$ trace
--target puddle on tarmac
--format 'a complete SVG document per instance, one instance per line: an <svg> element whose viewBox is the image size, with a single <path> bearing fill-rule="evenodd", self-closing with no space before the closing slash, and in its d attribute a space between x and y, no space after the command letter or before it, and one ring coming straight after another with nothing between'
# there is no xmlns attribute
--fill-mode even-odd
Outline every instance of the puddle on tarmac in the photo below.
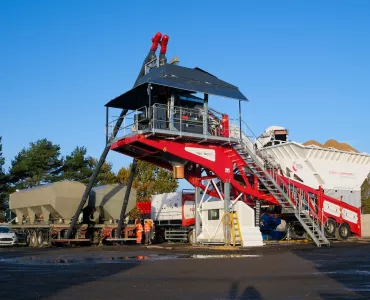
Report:
<svg viewBox="0 0 370 300"><path fill-rule="evenodd" d="M85 258L81 257L76 258L68 257L49 258L45 257L24 257L18 258L0 259L0 263L30 264L37 265L51 265L60 264L64 265L73 264L85 264L108 263L137 263L143 261L156 261L165 260L188 259L205 259L228 258L257 258L262 256L260 255L252 255L230 254L223 254L219 255L207 254L206 255L200 254L188 254L178 255L158 254L153 255L149 255L121 256L117 256L89 257Z"/></svg>
<svg viewBox="0 0 370 300"><path fill-rule="evenodd" d="M357 275L366 276L370 276L370 271L364 270L360 270L351 269L347 270L343 270L331 271L326 272L324 271L312 273L315 275Z"/></svg>

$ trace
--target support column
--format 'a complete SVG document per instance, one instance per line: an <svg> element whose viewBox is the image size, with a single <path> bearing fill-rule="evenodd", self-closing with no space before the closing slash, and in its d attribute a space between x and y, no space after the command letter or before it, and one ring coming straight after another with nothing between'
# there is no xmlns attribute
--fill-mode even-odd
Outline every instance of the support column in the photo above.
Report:
<svg viewBox="0 0 370 300"><path fill-rule="evenodd" d="M243 142L242 138L242 125L241 110L241 100L239 100L239 124L240 128L239 130L240 138L239 136L241 142L242 140Z"/></svg>
<svg viewBox="0 0 370 300"><path fill-rule="evenodd" d="M230 212L230 184L229 182L225 182L224 185L224 212L225 214ZM225 245L228 246L230 245L230 239L231 235L230 228L227 226L225 226ZM232 221L234 220L227 219L225 220Z"/></svg>
<svg viewBox="0 0 370 300"><path fill-rule="evenodd" d="M109 129L108 125L109 121L109 107L106 107L106 146L109 142Z"/></svg>
<svg viewBox="0 0 370 300"><path fill-rule="evenodd" d="M195 189L195 244L198 244L198 237L201 232L200 225L201 220L200 215L200 199L201 201L200 189L201 188L197 187Z"/></svg>
<svg viewBox="0 0 370 300"><path fill-rule="evenodd" d="M173 93L171 93L170 104L170 130L175 130L174 123L174 108L175 98L175 94Z"/></svg>
<svg viewBox="0 0 370 300"><path fill-rule="evenodd" d="M152 88L151 84L148 84L147 92L148 94L148 110L147 115L148 113L147 118L149 119L149 123L151 119L151 111L152 101L152 97L151 92Z"/></svg>
<svg viewBox="0 0 370 300"><path fill-rule="evenodd" d="M134 177L136 170L137 163L137 159L134 159L132 165L131 164L131 169L126 188L124 199L122 206L119 222L117 228L116 235L115 233L115 238L119 238L121 230L124 229L123 223L125 215L126 215L126 210L129 199L131 189Z"/></svg>
<svg viewBox="0 0 370 300"><path fill-rule="evenodd" d="M208 134L208 94L204 94L204 108L203 125L203 134L206 135Z"/></svg>

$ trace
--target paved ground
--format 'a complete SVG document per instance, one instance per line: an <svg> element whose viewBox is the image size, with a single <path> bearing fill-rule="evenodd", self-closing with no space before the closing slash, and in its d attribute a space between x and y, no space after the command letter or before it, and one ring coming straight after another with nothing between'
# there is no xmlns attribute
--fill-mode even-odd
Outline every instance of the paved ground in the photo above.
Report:
<svg viewBox="0 0 370 300"><path fill-rule="evenodd" d="M11 299L141 299L265 299L370 299L370 243L346 243L334 244L332 248L317 248L307 245L272 246L256 249L245 249L237 251L226 250L191 249L182 245L168 248L147 248L134 246L33 249L29 248L0 248L0 300ZM225 255L225 258L218 258L218 255Z"/></svg>

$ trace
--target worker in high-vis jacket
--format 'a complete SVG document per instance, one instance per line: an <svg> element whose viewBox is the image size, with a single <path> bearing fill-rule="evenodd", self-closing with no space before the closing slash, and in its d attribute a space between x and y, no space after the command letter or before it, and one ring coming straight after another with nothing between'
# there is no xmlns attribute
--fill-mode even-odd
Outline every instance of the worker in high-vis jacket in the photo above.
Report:
<svg viewBox="0 0 370 300"><path fill-rule="evenodd" d="M136 242L137 244L141 244L142 238L143 227L141 223L141 221L142 220L138 219L137 218L135 226L136 234Z"/></svg>
<svg viewBox="0 0 370 300"><path fill-rule="evenodd" d="M151 239L152 228L152 224L151 220L145 220L144 228L145 240L145 245L151 244L151 240L150 237Z"/></svg>

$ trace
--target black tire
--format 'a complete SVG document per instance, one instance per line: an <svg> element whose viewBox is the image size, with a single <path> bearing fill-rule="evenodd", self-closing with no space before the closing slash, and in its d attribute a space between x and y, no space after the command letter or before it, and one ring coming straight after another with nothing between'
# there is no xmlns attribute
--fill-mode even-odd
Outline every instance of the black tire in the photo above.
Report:
<svg viewBox="0 0 370 300"><path fill-rule="evenodd" d="M335 235L336 239L341 241L346 240L348 239L351 234L351 231L349 225L347 223L343 223L339 225L340 226L336 228Z"/></svg>
<svg viewBox="0 0 370 300"><path fill-rule="evenodd" d="M31 239L30 246L33 247L38 247L38 242L37 233L38 232L34 231L32 232L31 233Z"/></svg>
<svg viewBox="0 0 370 300"><path fill-rule="evenodd" d="M188 241L190 245L195 245L195 230L190 230L188 234Z"/></svg>
<svg viewBox="0 0 370 300"><path fill-rule="evenodd" d="M37 234L37 242L39 246L42 246L44 241L43 232L41 231L40 230Z"/></svg>
<svg viewBox="0 0 370 300"><path fill-rule="evenodd" d="M306 233L305 229L301 226L300 225L296 225L293 227L293 231L295 235L299 238L306 237L305 235Z"/></svg>
<svg viewBox="0 0 370 300"><path fill-rule="evenodd" d="M335 233L337 225L335 220L328 218L324 225L324 230L325 236L330 238L335 236Z"/></svg>

